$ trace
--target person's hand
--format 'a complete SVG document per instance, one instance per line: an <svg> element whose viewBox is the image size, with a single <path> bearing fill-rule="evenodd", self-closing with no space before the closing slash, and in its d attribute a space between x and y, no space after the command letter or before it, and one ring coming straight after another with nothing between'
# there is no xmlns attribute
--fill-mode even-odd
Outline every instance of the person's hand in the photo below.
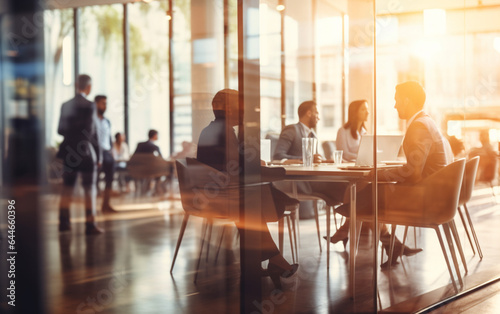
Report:
<svg viewBox="0 0 500 314"><path fill-rule="evenodd" d="M316 163L321 163L323 159L323 157L319 154L314 154L313 158L313 162Z"/></svg>

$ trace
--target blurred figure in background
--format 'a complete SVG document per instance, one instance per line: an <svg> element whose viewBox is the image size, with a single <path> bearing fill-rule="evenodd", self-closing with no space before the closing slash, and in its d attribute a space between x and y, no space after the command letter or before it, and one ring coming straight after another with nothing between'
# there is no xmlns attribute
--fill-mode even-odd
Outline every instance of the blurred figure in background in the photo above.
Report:
<svg viewBox="0 0 500 314"><path fill-rule="evenodd" d="M472 148L469 153L469 158L479 156L480 158L477 174L476 181L479 182L492 182L496 177L497 166L498 160L498 154L494 151L493 147L490 142L489 131L488 129L482 129L479 134L479 138L481 145L481 147Z"/></svg>
<svg viewBox="0 0 500 314"><path fill-rule="evenodd" d="M130 183L130 178L126 174L126 170L127 162L130 158L130 154L128 144L126 143L126 139L125 134L119 132L115 134L115 141L113 144L112 153L115 160L115 169L118 173L118 180L121 192L125 188L126 193L130 192L129 181Z"/></svg>
<svg viewBox="0 0 500 314"><path fill-rule="evenodd" d="M99 143L98 133L96 127L96 106L90 101L86 99L91 90L91 80L90 76L83 74L78 76L77 83L77 92L75 97L63 104L61 108L60 118L57 132L65 138L59 148L57 157L63 160L64 165L63 180L63 187L60 200L59 219L59 232L68 231L71 229L70 218L70 207L72 200L74 187L76 183L78 175L80 172L84 194L86 223L85 224L85 231L86 235L100 234L104 231L98 227L95 222L96 210L96 189L97 169L102 160L102 154Z"/></svg>
<svg viewBox="0 0 500 314"><path fill-rule="evenodd" d="M102 164L99 170L97 178L97 184L98 186L100 173L104 172L105 186L102 203L102 213L112 213L116 211L111 207L110 203L112 184L114 177L114 159L112 153L112 145L111 125L109 119L104 117L107 107L107 97L104 95L97 95L94 99L97 111L97 119L96 121L97 131L99 135L99 143L102 153Z"/></svg>

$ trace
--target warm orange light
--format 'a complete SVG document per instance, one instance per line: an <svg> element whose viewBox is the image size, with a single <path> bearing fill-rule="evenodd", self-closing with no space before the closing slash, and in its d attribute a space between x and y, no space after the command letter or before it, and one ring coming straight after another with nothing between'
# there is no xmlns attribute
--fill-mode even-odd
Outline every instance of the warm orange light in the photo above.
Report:
<svg viewBox="0 0 500 314"><path fill-rule="evenodd" d="M493 45L495 50L500 53L500 37L495 37L494 40Z"/></svg>

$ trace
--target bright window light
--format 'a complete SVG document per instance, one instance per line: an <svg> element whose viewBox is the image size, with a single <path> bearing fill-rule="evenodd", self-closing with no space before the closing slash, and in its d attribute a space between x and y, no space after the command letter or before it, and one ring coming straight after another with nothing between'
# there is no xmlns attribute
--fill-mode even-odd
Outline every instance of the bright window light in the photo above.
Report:
<svg viewBox="0 0 500 314"><path fill-rule="evenodd" d="M63 84L67 86L71 85L73 77L73 69L72 56L73 52L72 49L72 37L70 36L66 36L63 40L62 57L63 69L62 67L63 73Z"/></svg>
<svg viewBox="0 0 500 314"><path fill-rule="evenodd" d="M428 9L423 11L424 19L424 31L425 35L433 36L434 35L444 35L446 32L446 11L442 9Z"/></svg>
<svg viewBox="0 0 500 314"><path fill-rule="evenodd" d="M500 37L495 37L494 40L493 45L495 50L500 53Z"/></svg>

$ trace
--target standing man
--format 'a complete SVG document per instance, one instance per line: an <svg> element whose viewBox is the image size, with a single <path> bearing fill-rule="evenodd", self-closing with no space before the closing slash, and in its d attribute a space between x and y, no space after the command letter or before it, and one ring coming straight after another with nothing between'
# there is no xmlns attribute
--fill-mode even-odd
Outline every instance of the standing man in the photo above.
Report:
<svg viewBox="0 0 500 314"><path fill-rule="evenodd" d="M86 99L91 90L91 80L90 76L83 74L78 76L77 83L77 92L74 98L68 101L62 105L58 129L58 133L65 137L60 146L57 156L63 160L64 169L63 176L63 188L60 201L59 222L59 231L67 231L71 229L69 209L72 201L72 196L78 173L80 173L84 192L85 204L86 225L85 232L88 235L99 234L104 231L97 227L95 222L96 210L96 186L97 168L103 158L99 147L98 136L95 123L95 117L96 113L94 104Z"/></svg>
<svg viewBox="0 0 500 314"><path fill-rule="evenodd" d="M112 147L111 127L110 122L104 115L107 108L107 96L103 95L97 95L94 100L97 108L97 118L96 120L97 130L99 137L99 145L102 152L102 164L98 174L96 184L99 182L99 176L102 171L105 175L105 189L103 194L102 209L102 213L110 213L117 212L110 206L110 200L112 187L112 183L114 178L114 159L111 151Z"/></svg>

